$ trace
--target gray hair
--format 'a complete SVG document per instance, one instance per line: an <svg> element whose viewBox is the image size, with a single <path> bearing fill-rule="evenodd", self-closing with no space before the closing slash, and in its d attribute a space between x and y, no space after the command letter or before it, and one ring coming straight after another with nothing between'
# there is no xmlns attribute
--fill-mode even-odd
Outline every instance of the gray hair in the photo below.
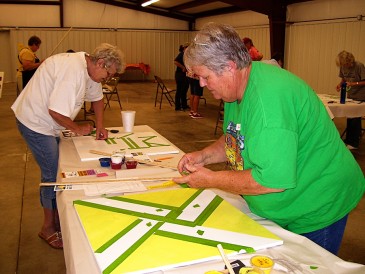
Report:
<svg viewBox="0 0 365 274"><path fill-rule="evenodd" d="M105 63L105 64L108 68L114 64L116 69L118 73L122 73L124 71L126 64L124 59L124 55L121 50L120 51L117 47L107 43L102 43L102 44L95 48L94 52L93 53L89 55L93 63L96 63L99 59L103 59Z"/></svg>
<svg viewBox="0 0 365 274"><path fill-rule="evenodd" d="M346 65L348 65L352 66L355 62L355 58L353 54L344 50L337 55L336 61L336 65L339 67Z"/></svg>
<svg viewBox="0 0 365 274"><path fill-rule="evenodd" d="M228 25L215 23L206 23L198 33L189 47L185 50L184 57L184 63L188 70L191 70L191 66L205 66L220 76L227 66L229 61L235 62L239 70L249 66L251 64L252 60L248 51L238 34L233 27Z"/></svg>

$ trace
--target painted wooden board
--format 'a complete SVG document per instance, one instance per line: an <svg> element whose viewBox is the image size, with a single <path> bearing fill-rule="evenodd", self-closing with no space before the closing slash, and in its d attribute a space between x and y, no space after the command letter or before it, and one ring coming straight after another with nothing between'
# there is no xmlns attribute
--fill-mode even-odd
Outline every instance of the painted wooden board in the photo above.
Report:
<svg viewBox="0 0 365 274"><path fill-rule="evenodd" d="M74 206L87 237L101 273L147 273L221 258L216 245L221 243L227 254L233 254L250 252L283 244L282 240L210 190L187 189L182 188L157 192L151 192L106 198L100 198L74 201Z"/></svg>
<svg viewBox="0 0 365 274"><path fill-rule="evenodd" d="M127 157L131 157L134 153L136 155L142 153L148 155L171 154L179 153L179 149L159 134L151 132L143 132L127 133L122 132L114 134L109 134L109 138L105 140L96 140L95 135L72 137L73 142L80 157L81 161L87 161L99 159L102 156L88 152L91 150L95 150L105 152L110 154L116 151L121 151L125 152Z"/></svg>

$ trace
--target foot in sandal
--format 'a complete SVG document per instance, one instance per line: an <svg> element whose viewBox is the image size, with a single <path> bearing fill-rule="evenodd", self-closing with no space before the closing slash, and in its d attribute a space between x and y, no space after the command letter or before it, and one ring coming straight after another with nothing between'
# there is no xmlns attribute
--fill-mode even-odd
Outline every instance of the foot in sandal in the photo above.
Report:
<svg viewBox="0 0 365 274"><path fill-rule="evenodd" d="M48 236L46 236L41 232L38 233L38 236L45 241L53 248L58 249L63 249L63 243L62 236L61 232L58 231Z"/></svg>

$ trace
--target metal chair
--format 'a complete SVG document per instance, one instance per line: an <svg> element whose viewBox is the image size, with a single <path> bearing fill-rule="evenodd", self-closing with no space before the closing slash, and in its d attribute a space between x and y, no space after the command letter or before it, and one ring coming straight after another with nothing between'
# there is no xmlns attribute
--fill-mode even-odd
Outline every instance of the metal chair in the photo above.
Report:
<svg viewBox="0 0 365 274"><path fill-rule="evenodd" d="M223 100L220 100L220 101L216 123L214 134L215 135L217 134L217 130L218 128L223 130L223 125L222 125L224 117L224 104Z"/></svg>
<svg viewBox="0 0 365 274"><path fill-rule="evenodd" d="M172 96L171 97L171 93L176 91L176 89L171 89L167 87L166 86L161 78L157 76L154 76L157 83L156 93L155 100L155 108L157 103L159 93L161 93L160 100L160 107L159 107L161 110L162 101L164 95L171 106L175 104L175 103Z"/></svg>
<svg viewBox="0 0 365 274"><path fill-rule="evenodd" d="M84 102L83 107L80 109L83 110L83 119L74 120L74 122L78 122L82 123L85 122L89 122L93 125L94 129L96 127L95 122L93 119L88 119L87 116L92 115L94 114L88 114L86 110L86 102Z"/></svg>
<svg viewBox="0 0 365 274"><path fill-rule="evenodd" d="M117 87L119 82L120 77L116 76L117 77L112 77L111 79L104 83L102 87L103 93L105 97L106 101L104 105L104 111L108 105L109 109L110 107L110 101L117 101L119 104L120 110L122 110L122 106L120 100ZM112 98L115 94L116 98L117 99L112 99Z"/></svg>

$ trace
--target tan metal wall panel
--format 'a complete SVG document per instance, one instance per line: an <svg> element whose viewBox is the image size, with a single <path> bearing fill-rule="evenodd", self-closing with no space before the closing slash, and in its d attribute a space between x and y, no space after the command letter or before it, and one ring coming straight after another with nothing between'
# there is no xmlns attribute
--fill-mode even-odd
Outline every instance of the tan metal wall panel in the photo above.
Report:
<svg viewBox="0 0 365 274"><path fill-rule="evenodd" d="M263 55L263 59L271 59L270 46L270 30L268 25L266 26L258 26L254 27L238 28L236 29L241 38L248 37L252 39L254 45Z"/></svg>
<svg viewBox="0 0 365 274"><path fill-rule="evenodd" d="M365 41L365 21L357 21L353 20L331 21L293 24L287 28L286 47L286 59L285 64L287 69L303 79L318 93L338 94L335 88L341 79L338 76L339 70L335 63L335 59L340 51L345 50L353 53L356 59L363 63L365 62L365 51L363 50Z"/></svg>
<svg viewBox="0 0 365 274"><path fill-rule="evenodd" d="M152 79L155 74L164 79L174 79L174 74L175 68L173 61L178 53L179 45L183 44L191 40L192 33L185 31L142 31L120 30L93 30L71 29L21 29L10 31L11 54L13 57L12 70L14 73L12 78L15 82L15 74L17 66L17 48L18 42L26 45L30 36L35 35L39 36L42 41L41 47L37 53L38 57L43 60L52 54L64 52L70 49L77 51L82 51L91 52L99 44L105 42L116 45L124 52L127 63L138 63L142 62L151 66L151 72L147 79Z"/></svg>

